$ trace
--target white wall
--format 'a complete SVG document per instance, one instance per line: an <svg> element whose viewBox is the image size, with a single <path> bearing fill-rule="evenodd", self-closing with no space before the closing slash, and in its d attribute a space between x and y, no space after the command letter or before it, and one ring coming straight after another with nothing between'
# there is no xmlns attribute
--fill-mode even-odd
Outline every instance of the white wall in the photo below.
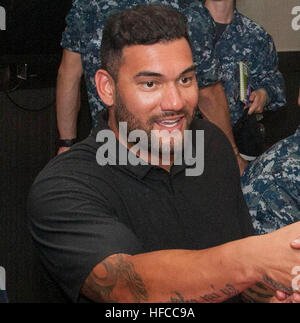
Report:
<svg viewBox="0 0 300 323"><path fill-rule="evenodd" d="M272 36L278 51L300 51L300 0L237 0L237 7L239 11L264 27Z"/></svg>

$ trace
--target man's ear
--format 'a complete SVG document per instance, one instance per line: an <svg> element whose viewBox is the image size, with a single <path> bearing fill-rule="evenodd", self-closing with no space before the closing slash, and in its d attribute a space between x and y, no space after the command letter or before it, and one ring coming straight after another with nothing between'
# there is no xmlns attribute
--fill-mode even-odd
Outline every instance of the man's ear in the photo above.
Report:
<svg viewBox="0 0 300 323"><path fill-rule="evenodd" d="M114 104L114 97L115 85L114 81L110 75L106 70L101 69L99 70L98 70L95 76L95 81L98 94L104 104L110 107Z"/></svg>

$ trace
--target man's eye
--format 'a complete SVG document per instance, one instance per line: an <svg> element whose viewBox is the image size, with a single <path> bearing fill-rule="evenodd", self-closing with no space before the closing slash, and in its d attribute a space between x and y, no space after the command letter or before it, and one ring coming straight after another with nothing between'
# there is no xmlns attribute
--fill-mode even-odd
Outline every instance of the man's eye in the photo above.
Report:
<svg viewBox="0 0 300 323"><path fill-rule="evenodd" d="M142 82L141 84L144 89L149 90L154 89L156 85L156 82L152 81L145 81L147 82Z"/></svg>
<svg viewBox="0 0 300 323"><path fill-rule="evenodd" d="M183 77L180 79L180 83L183 85L189 85L192 81L192 77Z"/></svg>
<svg viewBox="0 0 300 323"><path fill-rule="evenodd" d="M155 84L153 81L149 81L145 83L145 87L149 88L153 88Z"/></svg>

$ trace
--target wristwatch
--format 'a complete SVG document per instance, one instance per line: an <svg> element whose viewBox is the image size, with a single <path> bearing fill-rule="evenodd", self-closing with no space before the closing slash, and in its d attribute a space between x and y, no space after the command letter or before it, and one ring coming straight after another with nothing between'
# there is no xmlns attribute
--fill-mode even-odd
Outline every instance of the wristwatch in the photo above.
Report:
<svg viewBox="0 0 300 323"><path fill-rule="evenodd" d="M76 138L72 138L74 139L59 139L59 143L58 141L59 147L70 147L76 143Z"/></svg>

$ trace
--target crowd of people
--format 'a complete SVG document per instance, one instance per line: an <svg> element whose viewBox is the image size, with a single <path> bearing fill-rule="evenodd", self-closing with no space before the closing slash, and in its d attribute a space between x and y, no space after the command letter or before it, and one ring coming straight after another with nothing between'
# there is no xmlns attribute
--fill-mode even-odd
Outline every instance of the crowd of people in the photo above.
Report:
<svg viewBox="0 0 300 323"><path fill-rule="evenodd" d="M63 54L57 81L57 124L60 137L58 154L37 177L30 191L27 208L30 221L30 230L44 266L71 301L122 302L235 302L245 301L300 302L300 297L292 283L292 268L300 264L300 222L300 128L291 136L280 141L249 163L240 153L234 131L241 118L261 115L264 110L274 110L286 106L283 77L278 69L278 57L272 37L259 25L239 12L233 0L193 0L135 1L74 0L62 39ZM80 84L83 74L86 82L93 126L89 138L76 144L78 114L80 107ZM200 154L203 158L203 170L200 176L186 176L195 164L185 160L180 164L176 163L176 151ZM249 71L246 104L241 98L239 63L247 64ZM136 131L144 131L149 142L146 146L136 136ZM191 132L190 145L176 144L177 139L187 138L187 131ZM169 162L164 160L164 144L168 142ZM156 148L158 158L155 164L151 158ZM124 134L121 126L124 122L127 128ZM103 137L111 139L115 149ZM153 149L154 138L160 144ZM128 160L124 164L124 150Z"/></svg>

